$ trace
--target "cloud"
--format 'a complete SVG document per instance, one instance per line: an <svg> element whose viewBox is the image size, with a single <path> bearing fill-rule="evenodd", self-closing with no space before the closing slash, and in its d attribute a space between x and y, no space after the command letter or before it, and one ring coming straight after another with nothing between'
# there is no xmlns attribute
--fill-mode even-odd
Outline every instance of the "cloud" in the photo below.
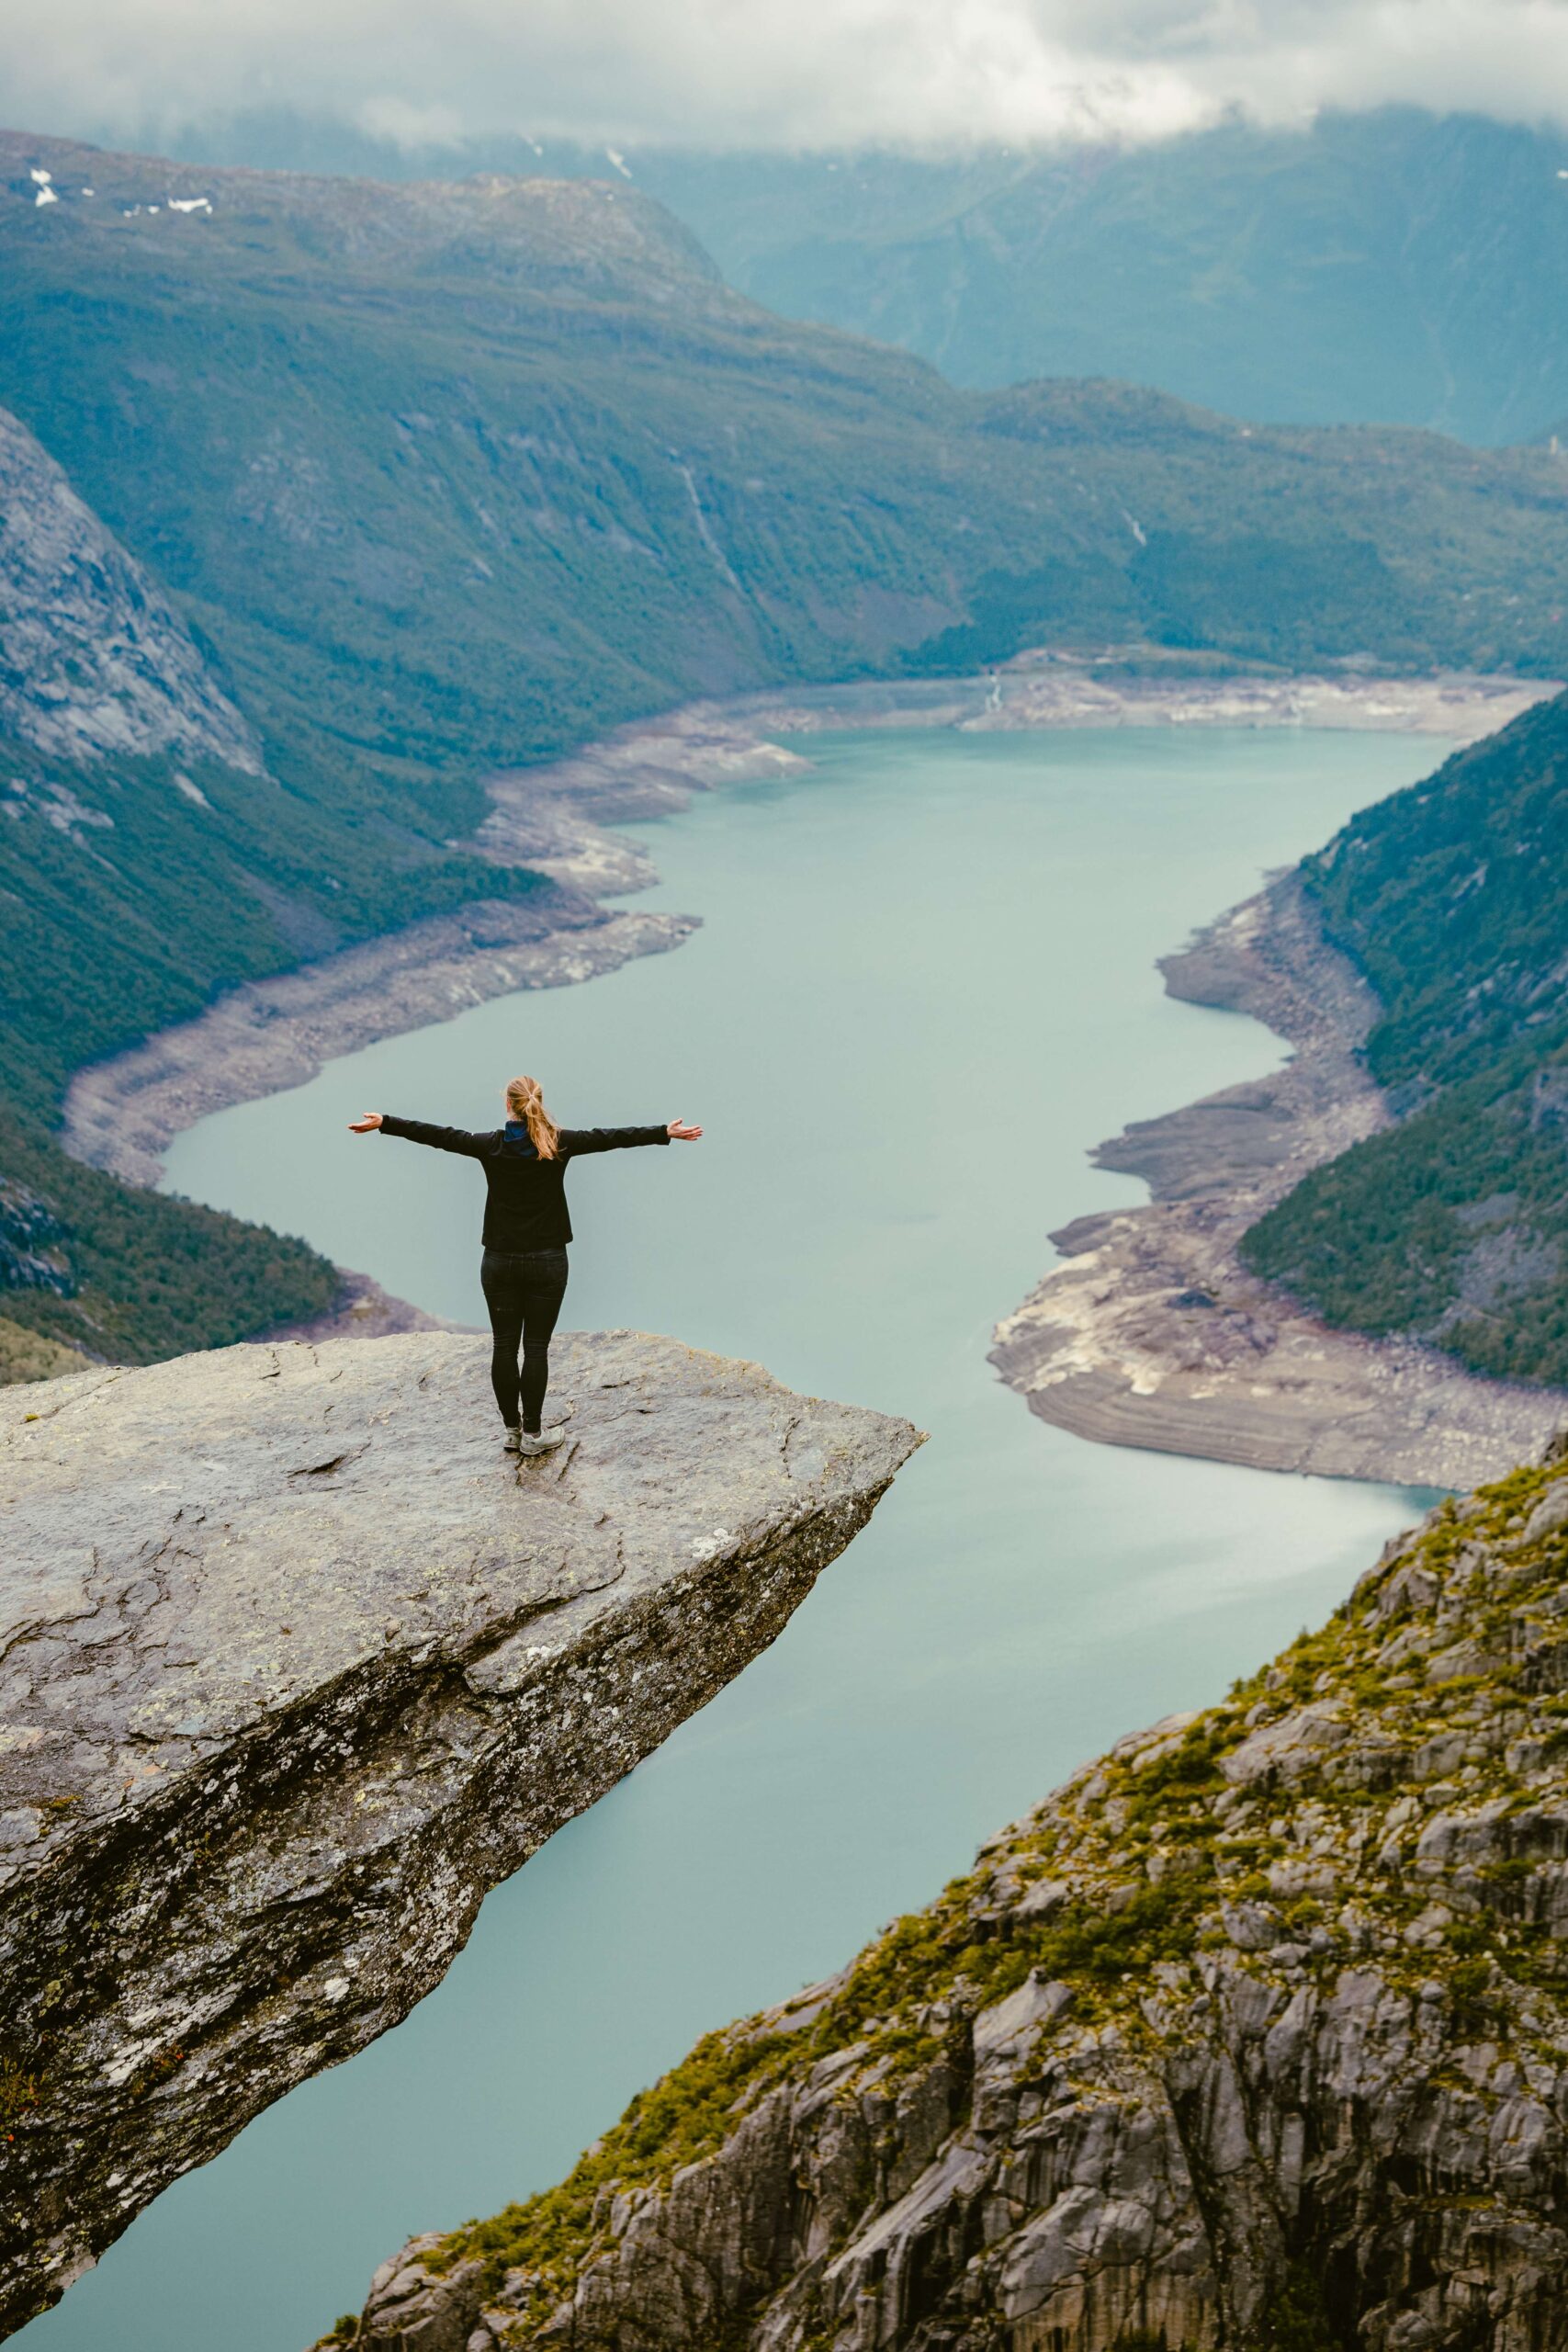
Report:
<svg viewBox="0 0 1568 2352"><path fill-rule="evenodd" d="M54 0L8 27L6 108L14 120L45 131L93 124L156 129L260 104L333 113L405 145L502 132L702 145L910 145L1167 136L1239 110L1262 122L1297 122L1325 105L1353 107L1395 101L1568 125L1568 0L254 0L226 9L209 0Z"/></svg>

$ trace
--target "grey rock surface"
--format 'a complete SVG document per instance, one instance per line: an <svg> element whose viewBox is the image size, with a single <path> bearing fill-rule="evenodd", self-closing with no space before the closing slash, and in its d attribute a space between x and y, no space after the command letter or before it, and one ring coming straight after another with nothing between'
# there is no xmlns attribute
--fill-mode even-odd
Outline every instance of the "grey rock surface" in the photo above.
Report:
<svg viewBox="0 0 1568 2352"><path fill-rule="evenodd" d="M180 616L141 567L73 492L61 469L10 411L0 409L0 731L10 732L47 753L79 761L115 752L210 758L249 774L261 775L261 750L254 730L221 689Z"/></svg>
<svg viewBox="0 0 1568 2352"><path fill-rule="evenodd" d="M569 1442L556 1454L520 1464L503 1453L488 1383L488 1340L450 1333L235 1348L131 1372L105 1369L0 1395L0 1965L6 1992L0 2038L0 2324L12 2326L57 2295L175 2175L210 2155L271 2098L398 2022L462 1948L484 1893L628 1770L773 1638L919 1440L908 1423L788 1393L761 1370L632 1332L569 1337L559 1349L551 1412L568 1411Z"/></svg>
<svg viewBox="0 0 1568 2352"><path fill-rule="evenodd" d="M415 2238L377 2274L363 2312L318 2352L1562 2352L1568 2344L1568 1785L1561 1713L1568 1678L1568 1476L1560 1459L1442 1510L1389 1548L1340 1611L1213 1708L1130 1736L997 1838L927 1911L894 1925L838 1978L706 2041L545 2197L447 2235Z"/></svg>

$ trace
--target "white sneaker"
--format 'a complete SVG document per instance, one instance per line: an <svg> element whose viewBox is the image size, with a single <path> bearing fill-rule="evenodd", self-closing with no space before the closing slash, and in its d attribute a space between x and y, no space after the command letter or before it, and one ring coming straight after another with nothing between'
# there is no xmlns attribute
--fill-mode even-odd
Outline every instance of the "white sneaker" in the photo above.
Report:
<svg viewBox="0 0 1568 2352"><path fill-rule="evenodd" d="M517 1432L516 1451L523 1456L528 1457L545 1454L558 1448L565 1442L566 1432L563 1428L556 1427L536 1433Z"/></svg>

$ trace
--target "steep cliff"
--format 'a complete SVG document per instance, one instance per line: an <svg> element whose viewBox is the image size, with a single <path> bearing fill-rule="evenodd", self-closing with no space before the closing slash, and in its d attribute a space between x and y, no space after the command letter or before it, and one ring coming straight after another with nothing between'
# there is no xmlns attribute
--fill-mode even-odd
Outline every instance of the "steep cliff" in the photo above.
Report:
<svg viewBox="0 0 1568 2352"><path fill-rule="evenodd" d="M558 1375L571 1435L559 1453L520 1464L500 1449L483 1341L451 1335L235 1349L135 1373L99 1371L0 1396L0 1491L8 1524L0 1583L0 1963L7 1991L0 2042L0 2330L51 2301L172 2177L215 2153L264 2104L400 2020L461 1949L485 1892L616 1781L772 1640L919 1440L908 1424L789 1394L759 1370L633 1333L568 1340Z"/></svg>
<svg viewBox="0 0 1568 2352"><path fill-rule="evenodd" d="M0 732L15 734L41 751L78 759L113 753L147 754L172 751L190 759L213 759L254 775L262 767L258 739L208 667L182 617L142 569L73 492L61 469L17 418L0 409Z"/></svg>
<svg viewBox="0 0 1568 2352"><path fill-rule="evenodd" d="M1333 2352L1551 2352L1568 2340L1568 1474L1561 1458L1444 1507L1388 1551L1337 1614L1216 1706L1128 1739L992 1842L928 1912L896 1923L840 1977L709 2039L605 2134L560 2188L444 2237L417 2238L378 2274L362 2318L341 2322L325 2343L426 2352L558 2346L578 2352L670 2352L696 2346L772 2352L1109 2352L1113 2346Z"/></svg>

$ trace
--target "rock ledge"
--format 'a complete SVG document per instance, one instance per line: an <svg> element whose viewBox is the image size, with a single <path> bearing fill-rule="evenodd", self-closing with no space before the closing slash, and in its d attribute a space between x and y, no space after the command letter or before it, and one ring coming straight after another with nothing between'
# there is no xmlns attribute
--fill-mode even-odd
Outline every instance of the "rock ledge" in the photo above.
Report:
<svg viewBox="0 0 1568 2352"><path fill-rule="evenodd" d="M570 1442L556 1454L519 1464L500 1449L482 1340L450 1334L232 1348L133 1372L98 1370L0 1396L0 1489L9 1530L0 1577L0 1955L7 1989L0 2067L5 2246L0 2255L0 2330L52 2301L175 2175L209 2157L273 2098L395 2024L440 1978L468 1936L484 1893L628 1770L774 1637L920 1440L908 1423L788 1393L759 1368L625 1331L565 1340L553 1407L570 1399Z"/></svg>

